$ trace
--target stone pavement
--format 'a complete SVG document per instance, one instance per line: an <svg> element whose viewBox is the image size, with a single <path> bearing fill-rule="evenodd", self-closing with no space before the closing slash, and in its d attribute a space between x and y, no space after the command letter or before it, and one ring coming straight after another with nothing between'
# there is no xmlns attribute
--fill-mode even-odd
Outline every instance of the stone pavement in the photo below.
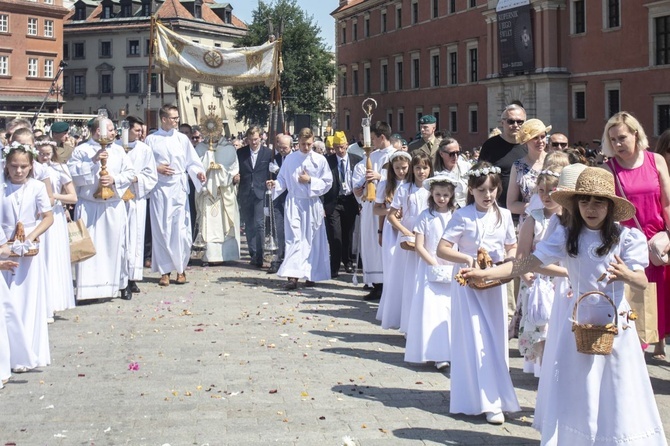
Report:
<svg viewBox="0 0 670 446"><path fill-rule="evenodd" d="M407 365L403 360L403 337L396 332L382 330L374 320L377 305L363 302L361 286L353 287L349 273L315 287L288 293L278 288L284 281L238 262L227 266L189 268L187 285L158 288L156 274L149 274L133 301L114 300L83 305L62 313L50 327L52 366L14 377L0 392L0 445L278 445L341 446L346 436L359 446L419 444L434 445L538 445L539 434L530 427L538 380L522 373L515 341L511 346L511 371L523 412L510 416L503 426L488 425L483 417L449 416L449 373L438 372L431 366ZM649 369L666 430L670 432L670 365L650 364Z"/></svg>

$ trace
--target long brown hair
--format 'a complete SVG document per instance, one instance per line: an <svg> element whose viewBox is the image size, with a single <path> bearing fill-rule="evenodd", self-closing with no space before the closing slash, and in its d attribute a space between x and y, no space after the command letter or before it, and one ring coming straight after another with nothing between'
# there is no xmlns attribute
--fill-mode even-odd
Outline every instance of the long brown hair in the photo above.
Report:
<svg viewBox="0 0 670 446"><path fill-rule="evenodd" d="M582 217L578 207L578 202L583 199L590 199L592 195L574 195L572 202L572 207L571 212L563 214L569 214L569 220L567 238L567 252L572 257L576 257L579 253L579 237L582 230L586 225ZM613 201L606 198L602 198L608 202L608 211L606 216L600 229L600 236L602 243L596 250L596 254L601 257L609 253L613 246L620 241L621 227L614 222L612 210L614 206Z"/></svg>
<svg viewBox="0 0 670 446"><path fill-rule="evenodd" d="M391 162L387 163L387 177L384 192L385 202L390 204L393 200L394 195L398 185L396 183L398 182L398 178L393 167L394 163L400 160L406 162L409 166L410 162L405 156L399 156L394 158ZM409 168L405 178L406 179L410 172Z"/></svg>
<svg viewBox="0 0 670 446"><path fill-rule="evenodd" d="M491 178L491 183L496 189L496 200L494 200L493 206L497 215L497 220L496 225L499 225L502 221L502 215L497 204L497 199L502 193L502 179L500 174L494 173L487 174L483 174L478 176L470 174L468 180L468 189L466 203L468 205L474 204L475 200L474 196L471 192L471 189L476 189L485 183L487 179ZM488 168L493 168L492 164L486 161L480 161L471 168L470 172L481 170Z"/></svg>

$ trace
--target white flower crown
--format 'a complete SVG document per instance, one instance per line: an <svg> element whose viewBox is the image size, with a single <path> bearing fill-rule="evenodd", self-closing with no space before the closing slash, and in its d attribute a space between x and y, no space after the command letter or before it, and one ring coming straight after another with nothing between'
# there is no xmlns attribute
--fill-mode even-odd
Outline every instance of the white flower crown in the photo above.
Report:
<svg viewBox="0 0 670 446"><path fill-rule="evenodd" d="M35 143L35 147L39 147L49 145L55 148L56 146L57 148L57 143L54 141L49 140L46 140L42 141L36 141Z"/></svg>
<svg viewBox="0 0 670 446"><path fill-rule="evenodd" d="M34 147L27 145L19 143L15 141L10 145L3 148L2 155L3 158L7 158L11 151L17 149L21 149L32 154L34 159L38 158L37 157L37 152Z"/></svg>
<svg viewBox="0 0 670 446"><path fill-rule="evenodd" d="M550 170L542 170L539 175L549 175L558 178L560 177L560 173L555 172Z"/></svg>
<svg viewBox="0 0 670 446"><path fill-rule="evenodd" d="M472 170L472 169L468 171L468 176L472 176L479 177L483 175L495 174L499 174L501 173L501 169L499 167L495 166L490 166L492 167L488 167L480 169Z"/></svg>

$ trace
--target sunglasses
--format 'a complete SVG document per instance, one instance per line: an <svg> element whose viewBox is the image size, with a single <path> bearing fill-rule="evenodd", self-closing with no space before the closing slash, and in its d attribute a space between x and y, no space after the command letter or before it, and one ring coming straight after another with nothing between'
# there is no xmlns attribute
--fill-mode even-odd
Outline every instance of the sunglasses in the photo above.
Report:
<svg viewBox="0 0 670 446"><path fill-rule="evenodd" d="M506 123L509 125L513 125L516 124L520 126L524 124L525 120L518 120L510 119L506 119Z"/></svg>
<svg viewBox="0 0 670 446"><path fill-rule="evenodd" d="M442 154L445 154L452 158L455 158L461 154L461 151L452 151L454 152L441 151Z"/></svg>
<svg viewBox="0 0 670 446"><path fill-rule="evenodd" d="M552 147L557 147L566 148L568 147L568 143L566 142L553 142L551 143Z"/></svg>

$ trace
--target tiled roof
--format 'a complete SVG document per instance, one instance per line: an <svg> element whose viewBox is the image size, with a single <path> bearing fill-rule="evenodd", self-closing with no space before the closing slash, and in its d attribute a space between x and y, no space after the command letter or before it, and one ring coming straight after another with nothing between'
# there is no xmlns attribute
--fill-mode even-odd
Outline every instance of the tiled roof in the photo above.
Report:
<svg viewBox="0 0 670 446"><path fill-rule="evenodd" d="M177 0L166 0L158 9L155 14L157 18L165 19L166 18L187 18L192 19L194 18L188 10Z"/></svg>
<svg viewBox="0 0 670 446"><path fill-rule="evenodd" d="M344 11L352 7L362 3L367 0L349 0L349 4L345 5L339 7L331 13L331 15L337 13Z"/></svg>

